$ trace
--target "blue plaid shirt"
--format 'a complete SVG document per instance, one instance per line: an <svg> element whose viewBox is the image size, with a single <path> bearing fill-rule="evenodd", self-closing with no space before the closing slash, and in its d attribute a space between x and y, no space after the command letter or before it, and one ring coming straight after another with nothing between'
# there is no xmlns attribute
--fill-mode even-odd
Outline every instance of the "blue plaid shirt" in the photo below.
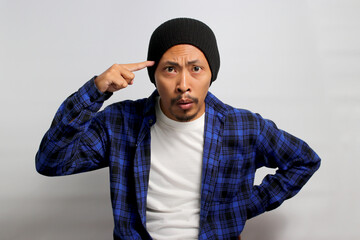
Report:
<svg viewBox="0 0 360 240"><path fill-rule="evenodd" d="M319 167L320 160L316 153L303 141L277 128L274 123L246 110L236 109L221 102L209 92L206 98L206 105L202 177L199 239L236 239L242 231L246 220L277 207L285 200L295 195ZM50 128L45 135L36 156L36 168L39 173L50 176L66 175L89 171L109 166L110 176L111 198L115 225L114 230L114 239L152 239L146 230L146 202L150 165L150 128L155 122L155 99L158 94L156 90L149 98L135 101L125 101L113 104L98 112L104 101L110 97L109 93L103 94L97 90L93 78L66 100L59 109ZM276 174L266 176L260 185L254 187L254 177L256 169L264 166L277 169Z"/></svg>

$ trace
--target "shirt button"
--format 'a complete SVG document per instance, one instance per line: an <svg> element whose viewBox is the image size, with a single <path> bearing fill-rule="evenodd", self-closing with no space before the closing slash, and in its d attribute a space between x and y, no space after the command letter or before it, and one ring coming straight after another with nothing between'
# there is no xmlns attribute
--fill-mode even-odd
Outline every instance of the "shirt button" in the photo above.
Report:
<svg viewBox="0 0 360 240"><path fill-rule="evenodd" d="M150 119L149 122L149 124L152 124L153 123L153 119Z"/></svg>

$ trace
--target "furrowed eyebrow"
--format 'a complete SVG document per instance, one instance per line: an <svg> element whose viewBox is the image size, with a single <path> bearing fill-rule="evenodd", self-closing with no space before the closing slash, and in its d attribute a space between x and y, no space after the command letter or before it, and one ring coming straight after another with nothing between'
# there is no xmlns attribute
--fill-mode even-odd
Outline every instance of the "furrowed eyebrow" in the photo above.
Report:
<svg viewBox="0 0 360 240"><path fill-rule="evenodd" d="M186 64L191 65L192 65L199 62L199 60L195 59L197 60L190 61Z"/></svg>
<svg viewBox="0 0 360 240"><path fill-rule="evenodd" d="M167 61L166 60L165 65L178 66L180 65L176 62L168 61Z"/></svg>
<svg viewBox="0 0 360 240"><path fill-rule="evenodd" d="M167 61L166 60L165 65L178 66L179 66L179 63L171 61ZM187 62L187 65L192 65L199 62L199 60L195 59L197 60L194 60Z"/></svg>

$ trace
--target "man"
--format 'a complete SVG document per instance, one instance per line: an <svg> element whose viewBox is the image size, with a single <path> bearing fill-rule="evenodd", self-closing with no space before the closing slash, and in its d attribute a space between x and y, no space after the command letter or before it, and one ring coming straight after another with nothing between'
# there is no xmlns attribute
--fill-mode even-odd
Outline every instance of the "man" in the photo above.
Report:
<svg viewBox="0 0 360 240"><path fill-rule="evenodd" d="M132 64L115 64L103 73L89 81L61 105L50 128L44 137L36 157L36 170L45 175L65 175L94 170L109 166L111 195L115 226L113 239L239 239L246 220L277 207L285 200L295 195L319 167L320 159L305 142L277 128L274 123L246 110L237 109L223 103L208 91L212 82L216 80L220 64L220 60L215 36L208 26L194 19L180 18L166 21L153 32L149 45L148 61ZM116 103L98 112L104 101L117 91L121 91L134 83L134 72L147 67L150 79L157 86L150 98ZM254 186L255 170L263 166L278 169L276 174L266 176L260 186Z"/></svg>

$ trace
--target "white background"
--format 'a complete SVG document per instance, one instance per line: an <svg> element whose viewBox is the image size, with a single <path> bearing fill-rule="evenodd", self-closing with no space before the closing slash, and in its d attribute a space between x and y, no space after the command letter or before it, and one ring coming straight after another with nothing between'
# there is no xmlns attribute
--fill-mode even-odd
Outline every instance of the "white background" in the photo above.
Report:
<svg viewBox="0 0 360 240"><path fill-rule="evenodd" d="M117 1L106 0L98 1L0 0L0 78L1 82L0 153L0 239L9 240L111 239L113 225L107 169L72 176L48 178L35 173L34 158L40 142L61 102L94 75L101 73L114 63L127 63L145 60L149 38L153 30L161 23L171 18L185 16L200 19L209 25L216 34L221 56L221 66L218 78L210 90L223 101L237 107L249 109L273 120L281 128L303 139L313 147L323 160L321 168L299 194L275 210L247 222L242 237L246 240L333 240L337 239L360 240L360 191L359 187L360 143L360 0L254 0L213 1L205 0L169 1ZM107 104L115 101L147 97L154 89L144 70L137 73L134 85L112 97ZM258 182L267 171L260 170L258 176Z"/></svg>

